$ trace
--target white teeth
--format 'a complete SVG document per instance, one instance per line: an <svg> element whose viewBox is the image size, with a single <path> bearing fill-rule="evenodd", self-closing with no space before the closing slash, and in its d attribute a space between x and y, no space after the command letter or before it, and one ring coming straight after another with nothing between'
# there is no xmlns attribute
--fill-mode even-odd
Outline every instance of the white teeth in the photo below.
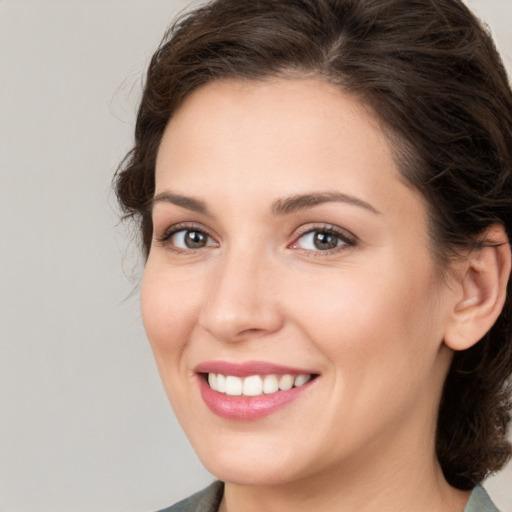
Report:
<svg viewBox="0 0 512 512"><path fill-rule="evenodd" d="M279 390L278 380L276 376L274 375L268 375L264 377L263 384L263 392L266 394L270 394L275 392Z"/></svg>
<svg viewBox="0 0 512 512"><path fill-rule="evenodd" d="M263 382L261 376L256 375L245 378L243 384L243 395L248 396L260 396L263 392Z"/></svg>
<svg viewBox="0 0 512 512"><path fill-rule="evenodd" d="M311 376L309 375L300 375L295 378L294 385L295 387L299 387L305 384L311 380Z"/></svg>
<svg viewBox="0 0 512 512"><path fill-rule="evenodd" d="M226 376L226 394L233 396L241 396L242 394L243 382L241 378L233 376Z"/></svg>
<svg viewBox="0 0 512 512"><path fill-rule="evenodd" d="M209 373L208 376L208 382L211 388L213 389L217 389L217 375L212 373Z"/></svg>
<svg viewBox="0 0 512 512"><path fill-rule="evenodd" d="M224 393L226 393L226 377L223 375L218 373L216 381L217 380L216 385L217 383L217 388L212 388L219 392Z"/></svg>
<svg viewBox="0 0 512 512"><path fill-rule="evenodd" d="M308 374L302 374L297 376L293 376L289 374L279 376L275 375L267 375L263 376L255 375L243 378L220 374L209 373L207 379L212 390L232 396L260 396L263 394L271 394L280 391L285 391L294 387L299 387L305 384L311 380L312 376Z"/></svg>
<svg viewBox="0 0 512 512"><path fill-rule="evenodd" d="M292 388L294 383L294 377L290 375L284 375L280 378L279 383L279 389L283 391L288 390Z"/></svg>

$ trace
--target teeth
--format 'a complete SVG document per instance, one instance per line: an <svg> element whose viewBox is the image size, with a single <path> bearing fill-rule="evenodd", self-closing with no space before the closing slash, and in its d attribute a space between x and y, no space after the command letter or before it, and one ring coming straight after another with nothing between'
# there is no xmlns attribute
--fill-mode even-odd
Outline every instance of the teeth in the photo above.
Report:
<svg viewBox="0 0 512 512"><path fill-rule="evenodd" d="M256 375L255 376L251 376L244 379L243 386L243 395L248 396L260 396L263 392L263 382L260 376Z"/></svg>
<svg viewBox="0 0 512 512"><path fill-rule="evenodd" d="M289 375L284 375L280 378L279 383L279 389L283 391L288 390L292 388L294 383L294 379L293 376Z"/></svg>
<svg viewBox="0 0 512 512"><path fill-rule="evenodd" d="M311 380L311 375L300 375L295 378L294 385L295 387L299 387L305 384Z"/></svg>
<svg viewBox="0 0 512 512"><path fill-rule="evenodd" d="M275 392L279 390L279 386L277 377L274 375L266 375L263 381L263 392L266 394L270 394Z"/></svg>
<svg viewBox="0 0 512 512"><path fill-rule="evenodd" d="M226 376L225 383L226 381L226 394L233 396L241 396L243 388L243 382L240 378L233 376Z"/></svg>
<svg viewBox="0 0 512 512"><path fill-rule="evenodd" d="M223 393L226 393L226 378L224 375L220 374L217 375L216 383L217 387L216 390ZM216 388L211 388L214 389Z"/></svg>
<svg viewBox="0 0 512 512"><path fill-rule="evenodd" d="M243 378L220 374L208 373L208 382L211 388L215 391L232 396L259 396L263 394L271 394L280 391L285 391L295 387L299 387L305 384L311 380L312 376L308 374L302 374L297 376L293 376L289 374L279 376L275 375L266 375L264 376L254 375Z"/></svg>

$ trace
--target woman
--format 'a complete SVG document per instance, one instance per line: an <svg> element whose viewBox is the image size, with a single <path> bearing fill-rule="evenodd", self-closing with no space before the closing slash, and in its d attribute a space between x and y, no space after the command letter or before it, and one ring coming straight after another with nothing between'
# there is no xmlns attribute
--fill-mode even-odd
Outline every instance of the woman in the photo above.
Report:
<svg viewBox="0 0 512 512"><path fill-rule="evenodd" d="M480 484L490 472L503 468L511 453L506 433L510 418L510 393L506 383L512 372L512 339L510 286L512 215L512 94L501 62L490 38L461 1L450 0L217 0L183 17L170 29L150 65L137 121L135 145L117 174L117 191L126 215L139 218L146 263L142 287L142 317L167 394L180 422L205 467L221 482L168 510L243 511L264 510L367 511L496 511Z"/></svg>

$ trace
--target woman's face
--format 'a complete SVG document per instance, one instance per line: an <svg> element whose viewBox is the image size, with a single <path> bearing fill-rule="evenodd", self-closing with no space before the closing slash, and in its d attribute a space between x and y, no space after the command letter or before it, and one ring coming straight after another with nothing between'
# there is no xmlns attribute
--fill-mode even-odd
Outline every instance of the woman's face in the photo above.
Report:
<svg viewBox="0 0 512 512"><path fill-rule="evenodd" d="M241 484L287 483L325 474L367 470L391 459L402 470L433 457L436 408L451 355L441 340L453 309L454 293L438 276L430 253L425 206L417 193L401 180L386 136L374 118L350 96L319 80L277 80L264 83L217 82L202 87L187 98L165 130L157 160L155 201L153 206L154 236L143 279L142 306L144 323L168 397L180 422L205 466L220 479Z"/></svg>

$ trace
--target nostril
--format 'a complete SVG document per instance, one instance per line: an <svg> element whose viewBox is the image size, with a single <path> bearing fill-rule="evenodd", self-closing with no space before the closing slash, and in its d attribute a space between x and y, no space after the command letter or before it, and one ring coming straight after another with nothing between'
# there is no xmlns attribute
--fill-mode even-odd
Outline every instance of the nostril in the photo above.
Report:
<svg viewBox="0 0 512 512"><path fill-rule="evenodd" d="M247 334L255 334L262 333L266 332L262 329L256 328L248 328L250 329L246 329L240 332L240 335Z"/></svg>

